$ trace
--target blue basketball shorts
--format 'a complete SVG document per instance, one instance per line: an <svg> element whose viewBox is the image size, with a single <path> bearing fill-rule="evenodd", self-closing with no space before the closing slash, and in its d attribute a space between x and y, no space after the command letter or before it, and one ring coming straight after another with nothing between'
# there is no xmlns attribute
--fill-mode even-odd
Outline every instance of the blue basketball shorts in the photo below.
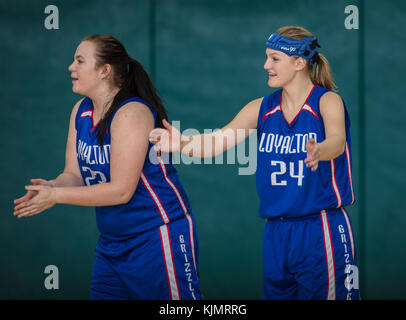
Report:
<svg viewBox="0 0 406 320"><path fill-rule="evenodd" d="M194 300L202 299L199 282L197 265L198 261L198 243L194 219L189 214L183 218L142 233L136 235L132 238L119 241L109 241L101 234L97 244L90 291L91 299L101 300L110 299L171 300Z"/></svg>
<svg viewBox="0 0 406 320"><path fill-rule="evenodd" d="M358 270L356 266L356 262L354 238L349 217L344 208L323 210L319 214L293 219L268 219L265 229L263 247L264 269L264 276L263 299L291 300L319 300L323 299L334 300L359 300Z"/></svg>

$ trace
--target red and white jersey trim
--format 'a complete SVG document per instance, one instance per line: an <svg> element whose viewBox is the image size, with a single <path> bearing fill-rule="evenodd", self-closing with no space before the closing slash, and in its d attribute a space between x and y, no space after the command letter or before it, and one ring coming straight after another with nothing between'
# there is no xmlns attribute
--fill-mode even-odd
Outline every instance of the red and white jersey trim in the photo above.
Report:
<svg viewBox="0 0 406 320"><path fill-rule="evenodd" d="M306 104L305 103L302 109L310 113L318 119L319 119L319 118L318 114L314 111L310 105Z"/></svg>
<svg viewBox="0 0 406 320"><path fill-rule="evenodd" d="M147 179L143 172L141 172L141 179L147 190L151 196L157 207L162 219L164 223L165 224L169 223L169 219L167 214L160 200Z"/></svg>
<svg viewBox="0 0 406 320"><path fill-rule="evenodd" d="M159 229L161 241L162 248L164 255L165 264L171 300L181 300L179 289L173 258L172 246L170 240L169 229L167 225L162 225Z"/></svg>
<svg viewBox="0 0 406 320"><path fill-rule="evenodd" d="M351 191L352 201L351 199L351 204L353 204L355 200L355 198L353 188L352 179L351 166L350 155L349 151L348 142L346 142L345 149L346 160L347 160L348 175Z"/></svg>
<svg viewBox="0 0 406 320"><path fill-rule="evenodd" d="M80 117L82 118L87 117L92 117L92 115L93 111L91 110L87 110L83 112L82 112Z"/></svg>
<svg viewBox="0 0 406 320"><path fill-rule="evenodd" d="M334 159L332 159L331 161L330 159L331 169L331 176L333 189L337 200L337 208L340 208L342 205L342 200L339 189L337 183L335 175L335 166Z"/></svg>
<svg viewBox="0 0 406 320"><path fill-rule="evenodd" d="M320 214L321 218L322 226L323 230L324 244L326 256L327 274L328 281L327 284L327 293L326 300L336 300L336 284L335 267L333 247L332 242L330 228L326 211L322 210Z"/></svg>
<svg viewBox="0 0 406 320"><path fill-rule="evenodd" d="M188 214L188 212L185 204L181 196L179 191L169 178L167 174L166 167L163 161L160 157L158 157L158 161L163 173L164 177L167 182L171 187L175 193L178 199L185 214Z"/></svg>
<svg viewBox="0 0 406 320"><path fill-rule="evenodd" d="M278 111L281 111L281 109L280 105L278 105L271 110L264 114L263 119L262 117L262 121L269 116L274 114Z"/></svg>
<svg viewBox="0 0 406 320"><path fill-rule="evenodd" d="M173 182L169 179L164 161L163 162L162 158L158 157L158 161L162 171L164 175L164 177L167 182L171 187L176 195L183 210L186 218L188 221L189 231L190 237L190 243L193 259L194 267L197 275L197 267L195 253L194 240L193 221L191 217L190 216L184 201L179 191Z"/></svg>

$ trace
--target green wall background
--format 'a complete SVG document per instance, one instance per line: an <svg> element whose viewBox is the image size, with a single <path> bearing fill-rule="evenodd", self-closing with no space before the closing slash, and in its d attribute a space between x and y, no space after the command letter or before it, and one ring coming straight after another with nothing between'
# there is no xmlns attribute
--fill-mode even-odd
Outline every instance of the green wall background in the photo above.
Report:
<svg viewBox="0 0 406 320"><path fill-rule="evenodd" d="M268 35L283 25L302 25L318 36L322 51L328 58L341 94L349 110L352 122L353 156L353 176L358 202L348 209L352 218L359 261L361 294L364 299L406 299L406 216L402 209L405 195L405 106L401 98L405 68L402 59L406 44L406 3L398 1L349 1L293 0L285 3L271 0L228 0L206 1L188 0L52 1L59 9L59 30L47 30L44 26L46 1L0 1L1 97L3 115L0 119L0 171L2 179L0 198L0 299L88 299L95 244L98 236L93 208L59 205L39 215L26 219L17 219L12 215L13 199L22 196L30 178L52 179L63 170L65 146L71 108L80 97L72 93L68 66L81 39L91 33L105 33L114 35L124 43L130 55L137 59L147 68L164 100L171 120L181 120L181 129L194 128L199 130L219 128L232 119L246 102L270 93L263 68L265 45ZM264 222L259 217L254 175L238 176L239 165L181 165L177 166L197 220L200 248L199 262L201 285L206 299L262 299L262 237ZM360 30L346 30L344 8L352 3L360 9ZM59 290L46 290L44 269L47 265L56 265L59 269Z"/></svg>

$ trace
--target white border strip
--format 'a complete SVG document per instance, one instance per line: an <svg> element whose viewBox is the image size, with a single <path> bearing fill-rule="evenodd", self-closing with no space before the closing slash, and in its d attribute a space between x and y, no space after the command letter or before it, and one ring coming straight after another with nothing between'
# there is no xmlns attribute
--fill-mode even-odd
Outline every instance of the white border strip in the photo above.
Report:
<svg viewBox="0 0 406 320"><path fill-rule="evenodd" d="M159 211L163 221L165 224L169 223L169 219L164 208L163 207L161 202L149 183L143 172L141 172L141 179L147 189L154 201Z"/></svg>
<svg viewBox="0 0 406 320"><path fill-rule="evenodd" d="M172 188L176 195L178 199L185 214L189 213L188 212L185 204L177 188L176 187L168 177L165 165L163 161L159 156L158 159L159 163L164 175L165 179Z"/></svg>
<svg viewBox="0 0 406 320"><path fill-rule="evenodd" d="M352 176L351 169L350 156L349 151L348 142L346 142L345 151L347 162L348 170L348 174L351 191L352 199L351 204L353 204L355 200L354 191L353 192Z"/></svg>
<svg viewBox="0 0 406 320"><path fill-rule="evenodd" d="M334 261L333 251L332 246L331 235L326 211L322 210L320 215L321 215L322 224L323 230L324 242L326 257L327 268L328 280L328 285L327 300L336 300L336 285Z"/></svg>
<svg viewBox="0 0 406 320"><path fill-rule="evenodd" d="M341 197L337 184L335 176L335 168L334 159L332 159L331 161L330 159L331 169L332 183L333 187L337 200L337 208L340 208L342 204L342 200Z"/></svg>
<svg viewBox="0 0 406 320"><path fill-rule="evenodd" d="M193 260L195 270L197 276L197 267L195 255L194 239L193 224L192 218L190 216L187 209L182 197L179 191L173 183L169 178L167 174L165 163L163 161L159 156L158 159L159 163L164 175L165 179L172 188L176 195L180 203L183 210L188 221L190 238L190 242Z"/></svg>
<svg viewBox="0 0 406 320"><path fill-rule="evenodd" d="M162 248L163 248L164 257L168 279L168 283L170 291L171 300L180 300L180 296L179 289L177 283L175 269L173 261L172 252L170 243L169 230L167 225L162 225L159 229L160 232Z"/></svg>

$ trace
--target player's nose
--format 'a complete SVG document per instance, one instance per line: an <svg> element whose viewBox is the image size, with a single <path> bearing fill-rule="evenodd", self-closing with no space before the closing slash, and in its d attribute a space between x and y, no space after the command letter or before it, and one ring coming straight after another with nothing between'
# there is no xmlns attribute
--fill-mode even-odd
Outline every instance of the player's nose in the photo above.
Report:
<svg viewBox="0 0 406 320"><path fill-rule="evenodd" d="M264 67L265 70L268 71L270 67L270 63L268 58L265 62Z"/></svg>
<svg viewBox="0 0 406 320"><path fill-rule="evenodd" d="M68 70L71 72L73 72L73 62L72 64L68 66Z"/></svg>

